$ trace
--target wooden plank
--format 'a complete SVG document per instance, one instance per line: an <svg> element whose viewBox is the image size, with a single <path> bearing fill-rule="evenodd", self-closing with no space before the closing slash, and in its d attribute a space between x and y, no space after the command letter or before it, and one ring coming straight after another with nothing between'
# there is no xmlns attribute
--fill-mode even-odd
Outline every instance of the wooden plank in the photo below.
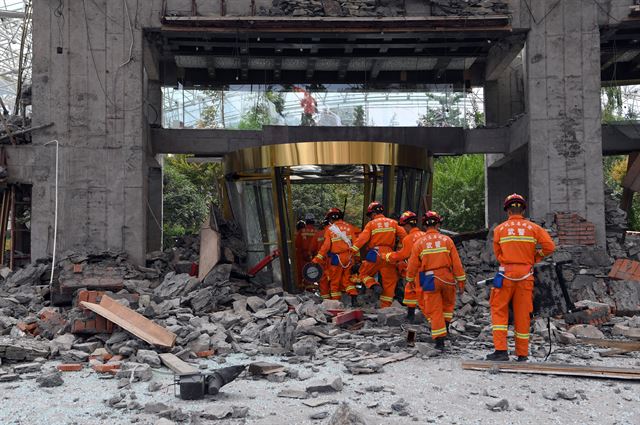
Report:
<svg viewBox="0 0 640 425"><path fill-rule="evenodd" d="M603 352L598 353L602 357L609 357L626 354L632 352L632 350L630 350L614 348Z"/></svg>
<svg viewBox="0 0 640 425"><path fill-rule="evenodd" d="M483 370L496 369L502 372L511 373L518 373L569 376L629 380L640 380L640 369L630 369L610 367L602 367L575 365L568 364L532 363L499 362L483 361L462 361L462 368L466 370Z"/></svg>
<svg viewBox="0 0 640 425"><path fill-rule="evenodd" d="M221 253L220 241L221 239L219 233L207 226L202 228L200 232L201 238L199 260L199 273L198 278L201 282L206 277L214 266L220 261Z"/></svg>
<svg viewBox="0 0 640 425"><path fill-rule="evenodd" d="M415 356L415 353L400 352L392 355L388 357L381 357L373 360L373 362L381 365L385 365L391 363L405 360Z"/></svg>
<svg viewBox="0 0 640 425"><path fill-rule="evenodd" d="M173 354L171 353L163 353L158 355L159 356L163 364L171 370L178 375L184 375L195 374L199 373L199 369L185 362Z"/></svg>
<svg viewBox="0 0 640 425"><path fill-rule="evenodd" d="M81 305L109 320L136 336L153 345L170 348L174 345L177 336L163 327L146 318L140 314L118 303L104 294L99 305L82 301Z"/></svg>
<svg viewBox="0 0 640 425"><path fill-rule="evenodd" d="M579 338L578 341L585 344L595 345L600 347L609 348L614 348L622 350L633 351L640 351L640 341L627 341L613 340L593 338Z"/></svg>

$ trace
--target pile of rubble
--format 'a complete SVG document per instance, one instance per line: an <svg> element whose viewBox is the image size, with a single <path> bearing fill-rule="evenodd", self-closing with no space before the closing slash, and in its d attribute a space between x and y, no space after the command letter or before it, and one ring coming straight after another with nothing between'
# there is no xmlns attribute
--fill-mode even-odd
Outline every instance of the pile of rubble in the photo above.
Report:
<svg viewBox="0 0 640 425"><path fill-rule="evenodd" d="M508 15L509 11L508 2L504 0L431 0L431 7L433 16L476 16L500 14L501 15Z"/></svg>
<svg viewBox="0 0 640 425"><path fill-rule="evenodd" d="M345 17L349 16L356 17L369 17L384 16L391 17L405 15L404 2L399 0L274 0L271 8L262 10L262 14L273 16L322 16Z"/></svg>

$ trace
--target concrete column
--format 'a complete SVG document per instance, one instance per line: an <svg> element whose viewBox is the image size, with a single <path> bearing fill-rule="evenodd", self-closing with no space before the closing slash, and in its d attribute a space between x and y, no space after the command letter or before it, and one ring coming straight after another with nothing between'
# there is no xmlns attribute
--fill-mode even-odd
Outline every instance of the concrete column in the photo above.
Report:
<svg viewBox="0 0 640 425"><path fill-rule="evenodd" d="M529 148L529 176L530 214L533 219L549 220L556 211L568 211L577 213L595 224L597 243L603 246L605 241L605 228L601 126L600 35L597 21L598 11L596 3L578 0L542 0L531 3L533 16L539 17L537 23L531 20L526 45L526 108L529 120L530 133Z"/></svg>
<svg viewBox="0 0 640 425"><path fill-rule="evenodd" d="M528 182L526 153L520 152L507 156L492 154L485 155L485 219L487 228L504 220L504 213L502 209L502 203L505 196L511 193L516 192L526 196L528 192ZM502 74L498 80L485 82L484 90L486 122L487 126L494 127L507 125L512 118L524 112L524 93L522 60L519 56Z"/></svg>
<svg viewBox="0 0 640 425"><path fill-rule="evenodd" d="M159 163L158 166L149 168L148 179L148 195L149 203L147 213L147 252L162 250L162 244L163 230L162 226L163 218L163 174L161 165Z"/></svg>
<svg viewBox="0 0 640 425"><path fill-rule="evenodd" d="M99 0L95 2L63 1L63 17L54 16L49 1L35 0L33 19L33 104L34 126L52 122L55 126L34 134L34 171L32 217L32 259L51 255L53 249L55 158L53 145L43 146L48 140L57 139L60 143L58 251L96 251L105 250L126 251L134 262L144 264L147 241L147 198L146 123L144 107L142 52L142 29L152 24L148 17L157 16L152 10L158 2L140 2L137 15L138 22L132 22L137 1L127 0L128 16L122 2Z"/></svg>

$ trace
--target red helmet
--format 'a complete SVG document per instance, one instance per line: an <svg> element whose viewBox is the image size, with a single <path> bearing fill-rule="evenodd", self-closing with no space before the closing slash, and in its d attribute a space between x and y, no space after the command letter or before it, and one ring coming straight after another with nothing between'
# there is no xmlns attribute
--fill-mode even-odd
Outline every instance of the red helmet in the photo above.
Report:
<svg viewBox="0 0 640 425"><path fill-rule="evenodd" d="M382 213L384 209L383 205L379 202L378 201L374 201L369 204L369 205L367 209L367 216L368 216L375 213Z"/></svg>
<svg viewBox="0 0 640 425"><path fill-rule="evenodd" d="M442 218L437 212L433 211L427 211L424 215L422 220L423 224L424 225L429 226L433 226L442 222Z"/></svg>
<svg viewBox="0 0 640 425"><path fill-rule="evenodd" d="M416 224L417 222L417 215L411 211L406 211L400 216L399 220L399 224L403 226L411 223Z"/></svg>
<svg viewBox="0 0 640 425"><path fill-rule="evenodd" d="M506 211L509 207L514 206L518 206L524 208L522 209L526 209L526 201L524 197L516 193L513 193L505 198L504 203L504 210Z"/></svg>
<svg viewBox="0 0 640 425"><path fill-rule="evenodd" d="M339 219L343 217L343 213L340 209L336 208L330 208L327 212L325 216L326 219Z"/></svg>

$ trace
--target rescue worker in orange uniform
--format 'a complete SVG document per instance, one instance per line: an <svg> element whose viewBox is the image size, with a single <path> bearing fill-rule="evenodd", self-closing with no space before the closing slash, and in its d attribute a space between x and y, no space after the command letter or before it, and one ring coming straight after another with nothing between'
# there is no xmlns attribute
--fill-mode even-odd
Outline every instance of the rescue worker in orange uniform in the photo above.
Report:
<svg viewBox="0 0 640 425"><path fill-rule="evenodd" d="M298 286L304 287L303 274L304 265L312 260L314 255L313 246L316 230L314 226L314 221L313 216L308 214L304 221L300 220L296 226L297 229L295 241L296 255L296 269Z"/></svg>
<svg viewBox="0 0 640 425"><path fill-rule="evenodd" d="M360 277L363 284L373 290L375 294L379 296L381 308L389 307L392 303L398 279L398 274L396 266L385 261L386 254L394 251L397 239L403 240L408 234L395 220L384 216L384 206L380 203L375 201L368 205L367 214L370 220L352 247L352 252L357 253L367 244L369 249L360 269ZM382 285L373 278L378 272L381 276Z"/></svg>
<svg viewBox="0 0 640 425"><path fill-rule="evenodd" d="M496 351L486 356L486 360L509 361L507 335L510 303L512 303L515 333L515 345L517 361L528 361L530 320L533 309L533 291L534 283L533 266L543 258L553 253L555 249L555 245L550 236L544 229L523 217L527 201L520 195L513 193L504 200L504 209L508 215L508 219L494 229L493 241L494 253L500 265L499 271L493 281L490 298L494 347Z"/></svg>
<svg viewBox="0 0 640 425"><path fill-rule="evenodd" d="M411 211L406 211L400 216L399 223L405 230L408 234L402 241L402 246L399 251L387 253L384 258L389 263L398 265L398 270L406 280L407 261L410 257L415 242L421 238L426 234L419 229L417 222L418 218L416 214ZM415 318L415 312L419 299L419 289L414 282L405 282L403 303L407 308L407 319L412 323Z"/></svg>
<svg viewBox="0 0 640 425"><path fill-rule="evenodd" d="M324 299L330 299L330 287L329 278L326 272L328 264L327 259L326 259L318 264L323 268L323 273L318 283L320 296ZM315 234L314 239L313 247L314 259L317 254L322 246L325 240L324 235L326 227L330 224L328 220L324 219L321 223L318 230Z"/></svg>
<svg viewBox="0 0 640 425"><path fill-rule="evenodd" d="M327 213L326 217L330 223L325 230L323 244L313 261L318 264L324 261L328 258L329 265L326 269L329 279L331 291L330 292L331 299L340 300L343 291L350 295L354 304L358 294L357 289L350 281L350 274L353 260L351 251L352 241L356 238L360 231L360 229L348 223L343 220L344 215L342 211L336 208L331 208Z"/></svg>
<svg viewBox="0 0 640 425"><path fill-rule="evenodd" d="M428 211L423 218L423 223L426 227L425 235L414 243L409 261L407 273L407 282L414 282L420 285L426 315L431 324L431 335L437 349L444 350L445 346L444 342L448 334L449 323L452 319L456 300L456 286L462 295L466 280L466 275L453 240L437 231L442 220L436 212Z"/></svg>

